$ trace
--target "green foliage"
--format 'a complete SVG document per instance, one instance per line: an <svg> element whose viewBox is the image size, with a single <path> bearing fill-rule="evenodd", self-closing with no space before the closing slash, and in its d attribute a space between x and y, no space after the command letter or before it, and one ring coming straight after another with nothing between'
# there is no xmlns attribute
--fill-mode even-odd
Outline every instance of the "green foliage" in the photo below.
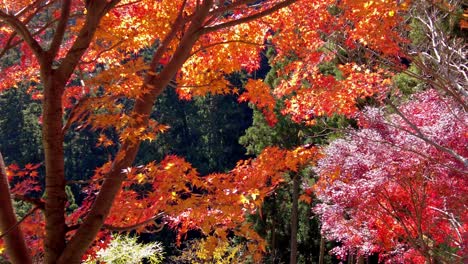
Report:
<svg viewBox="0 0 468 264"><path fill-rule="evenodd" d="M400 92L404 95L410 95L416 92L421 91L424 87L424 83L420 80L412 76L418 76L420 73L416 67L412 66L411 67L410 66L405 74L405 72L401 73L398 74L393 77L393 83Z"/></svg>
<svg viewBox="0 0 468 264"><path fill-rule="evenodd" d="M412 29L409 34L409 36L411 40L413 45L419 45L425 42L426 40L426 36L424 33L424 26L422 23L422 22L415 18L412 18L410 24L411 29Z"/></svg>
<svg viewBox="0 0 468 264"><path fill-rule="evenodd" d="M290 255L291 218L292 198L293 185L291 181L277 190L274 194L267 198L258 214L249 218L254 222L255 230L267 240L268 247L262 263L288 263ZM298 231L297 235L298 245L298 263L313 263L318 261L320 245L320 236L318 219L316 218L311 210L311 205L300 202L298 209ZM303 180L311 173L306 171L302 173Z"/></svg>
<svg viewBox="0 0 468 264"><path fill-rule="evenodd" d="M288 118L278 114L278 123L273 127L269 126L264 117L260 111L254 110L253 125L246 130L245 135L240 138L239 142L246 147L248 154L257 155L265 148L274 145L290 149L302 145L310 143L315 144L324 144L327 139L319 134L331 132L324 127L336 127L347 124L346 120L338 116L322 120L327 125L308 127L293 122ZM285 175L286 184L279 188L269 197L267 197L258 214L250 217L250 221L254 222L255 229L268 243L267 253L263 259L263 263L288 263L290 251L289 247L290 243L291 229L292 187L292 181ZM317 221L313 216L310 205L303 203L299 203L298 214L298 263L311 263L318 260L320 244L320 239L319 226ZM310 177L310 171L304 170L301 174L301 178L305 181L309 180L314 181Z"/></svg>
<svg viewBox="0 0 468 264"><path fill-rule="evenodd" d="M20 200L13 200L13 204L15 212L17 216L17 219L21 219L26 215L27 215L30 210L31 210L32 206L31 204Z"/></svg>
<svg viewBox="0 0 468 264"><path fill-rule="evenodd" d="M68 210L69 212L73 212L75 210L79 207L76 203L74 195L70 186L66 186L65 188L66 196L67 194L68 206Z"/></svg>
<svg viewBox="0 0 468 264"><path fill-rule="evenodd" d="M191 264L212 263L219 264L242 263L252 263L251 258L242 255L245 250L245 245L240 241L236 241L236 237L228 242L222 243L215 248L213 253L208 253L208 250L206 248L206 241L203 239L191 240L184 243L184 247L177 256L173 256L168 259L169 263L186 264Z"/></svg>
<svg viewBox="0 0 468 264"><path fill-rule="evenodd" d="M41 128L38 119L41 113L40 102L34 101L31 98L26 92L26 87L8 89L0 94L0 150L3 154L6 164L17 163L21 166L28 163L39 163L42 159L41 134Z"/></svg>
<svg viewBox="0 0 468 264"><path fill-rule="evenodd" d="M152 242L144 244L138 242L136 237L124 235L115 235L107 248L99 250L96 255L97 255L96 260L88 260L84 262L87 264L102 263L125 264L138 264L143 263L160 264L164 259L164 254L162 245L158 242Z"/></svg>
<svg viewBox="0 0 468 264"><path fill-rule="evenodd" d="M330 75L335 76L336 79L343 79L343 74L339 69L334 61L328 61L326 62L320 63L318 66L318 68L322 74L326 75Z"/></svg>
<svg viewBox="0 0 468 264"><path fill-rule="evenodd" d="M245 148L238 143L238 139L246 128L251 124L251 110L244 104L239 105L236 96L232 95L222 96L209 95L195 98L191 101L179 100L177 95L173 89L167 89L157 102L152 116L161 123L170 126L169 130L162 134L154 142L144 142L139 153L138 160L143 163L155 159L162 159L165 155L173 154L185 157L202 175L217 171L225 171L233 168L237 161L244 158Z"/></svg>

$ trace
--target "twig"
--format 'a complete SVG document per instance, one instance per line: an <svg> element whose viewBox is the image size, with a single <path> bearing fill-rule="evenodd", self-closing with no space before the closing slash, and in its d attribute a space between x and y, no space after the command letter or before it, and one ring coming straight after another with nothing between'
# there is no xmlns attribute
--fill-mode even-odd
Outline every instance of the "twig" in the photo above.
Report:
<svg viewBox="0 0 468 264"><path fill-rule="evenodd" d="M36 210L41 209L39 206L36 206L30 211L20 220L15 224L5 231L4 233L0 234L0 239L1 239L18 226L23 222L25 221L27 217L31 216Z"/></svg>

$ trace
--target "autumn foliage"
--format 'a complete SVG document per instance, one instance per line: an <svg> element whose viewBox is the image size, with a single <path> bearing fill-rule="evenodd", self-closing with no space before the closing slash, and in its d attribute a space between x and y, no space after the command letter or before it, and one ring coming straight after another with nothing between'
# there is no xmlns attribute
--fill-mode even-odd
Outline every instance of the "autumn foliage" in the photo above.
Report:
<svg viewBox="0 0 468 264"><path fill-rule="evenodd" d="M395 113L387 117L381 108L368 108L361 115L359 121L362 128L358 130L349 132L347 137L333 142L325 149L326 158L320 160L316 169L320 179L316 187L316 193L323 202L314 209L322 218L322 229L328 238L341 242L341 246L334 249L335 253L343 257L350 253L361 255L369 255L379 251L381 259L393 262L414 263L425 263L434 261L459 262L466 256L467 249L465 239L468 221L466 207L467 182L464 164L442 149L430 144L416 134L415 128L422 131L427 138L439 146L450 149L462 156L467 156L466 149L467 139L466 134L468 117L460 107L449 99L440 96L433 90L414 95L413 100L402 105L399 111L416 127L412 128L400 115Z"/></svg>
<svg viewBox="0 0 468 264"><path fill-rule="evenodd" d="M297 122L312 126L317 118L338 114L349 118L356 117L359 110L355 100L372 99L383 104L390 90L394 68L403 69L398 60L408 55L404 16L410 7L409 1L388 1L236 0L232 1L194 0L157 1L105 0L86 1L78 0L24 1L3 1L0 5L0 91L26 86L32 97L42 103L41 123L44 152L44 163L26 165L24 169L9 163L6 177L10 180L13 198L29 201L34 207L20 225L26 241L13 242L29 246L31 252L6 252L11 259L30 263L34 257L49 263L78 263L109 243L111 231L156 231L164 224L178 230L179 242L189 230L199 230L205 237L205 247L209 252L224 244L228 236L237 235L246 239L248 251L258 260L267 245L246 220L246 215L261 210L262 201L283 181L282 174L312 164L319 156L316 147L304 146L289 150L274 147L265 149L256 159L241 161L231 172L202 175L181 157L169 156L162 160L140 165L135 159L142 141L151 141L170 127L150 118L155 101L167 87L175 88L181 100L209 94L236 94L240 92L227 79L230 74L241 71L253 75L260 66L261 53L270 48L276 53L269 63L285 65L277 72L280 82L272 88L259 79L249 79L238 101L250 102L263 112L270 125L275 125L279 112ZM456 248L459 257L463 251L459 237L466 222L465 201L459 199L466 185L459 156L466 157L466 126L466 116L445 97L431 92L421 93L415 102L403 105L402 115L391 115L389 125L376 109L366 110L359 122L364 128L335 143L325 150L326 157L319 163L317 171L321 178L317 188L319 197L324 203L316 209L323 217L323 231L332 239L341 241L345 250L358 250L357 255L383 251L391 258L394 252L406 252L408 258L426 258L444 247ZM65 134L70 130L99 132L97 147L118 149L85 182L67 182L64 148ZM86 197L79 208L69 214L65 186L79 183L81 193ZM337 74L324 73L319 67L325 63L336 63ZM430 139L422 139L417 129L421 129ZM380 61L385 61L394 67L382 67ZM357 192L355 185L361 188L373 187ZM455 121L454 116L462 117L462 122ZM0 225L2 234L9 229ZM387 230L384 224L394 222ZM406 117L415 125L407 125ZM427 217L433 220L422 223Z"/></svg>

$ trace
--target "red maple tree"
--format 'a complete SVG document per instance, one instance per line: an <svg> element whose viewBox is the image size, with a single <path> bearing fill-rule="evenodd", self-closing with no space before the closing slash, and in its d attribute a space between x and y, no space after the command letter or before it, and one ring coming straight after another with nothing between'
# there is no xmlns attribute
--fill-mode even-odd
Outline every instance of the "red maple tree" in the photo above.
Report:
<svg viewBox="0 0 468 264"><path fill-rule="evenodd" d="M396 113L386 116L383 110L378 108L368 108L359 119L361 129L349 132L346 138L333 141L324 151L325 157L319 161L316 170L320 178L315 190L322 203L315 208L322 221L322 232L330 239L341 242L341 246L334 249L335 254L344 257L350 253L360 255L370 255L378 252L381 258L391 262L418 263L436 263L440 262L463 263L467 253L466 238L468 223L468 216L466 208L468 194L466 172L466 165L461 157L468 156L466 147L468 116L461 107L450 98L443 97L432 89L414 96L413 100L395 109Z"/></svg>

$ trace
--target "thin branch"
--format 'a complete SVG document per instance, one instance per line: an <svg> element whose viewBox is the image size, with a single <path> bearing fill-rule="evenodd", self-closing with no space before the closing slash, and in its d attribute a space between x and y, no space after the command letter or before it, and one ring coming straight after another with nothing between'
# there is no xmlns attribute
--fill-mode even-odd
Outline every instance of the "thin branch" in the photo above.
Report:
<svg viewBox="0 0 468 264"><path fill-rule="evenodd" d="M460 231L460 227L462 230L463 228L461 224L455 217L452 213L447 212L443 210L433 206L428 206L428 208L438 212L445 216L453 227L457 235L458 239L457 243L460 245L464 244L463 243L463 239L462 235Z"/></svg>
<svg viewBox="0 0 468 264"><path fill-rule="evenodd" d="M10 42L7 42L7 43L0 53L0 58L5 55L6 52L11 49L22 43L25 40L21 39L9 44L8 43ZM34 37L42 33L46 30L52 25L57 22L58 22L58 19L55 19L48 22L40 28L30 34ZM81 16L81 14L77 13L76 13L72 15L71 14L70 18L75 17ZM13 32L11 38L15 39L14 38L17 34L17 32Z"/></svg>
<svg viewBox="0 0 468 264"><path fill-rule="evenodd" d="M204 84L200 84L196 85L198 84L188 85L177 85L178 88L196 88L207 87L212 86L213 83L217 81L221 81L224 79L219 78L217 79L213 79L209 82Z"/></svg>
<svg viewBox="0 0 468 264"><path fill-rule="evenodd" d="M163 217L165 213L163 212L162 212L146 220L132 225L126 226L117 226L106 224L103 225L103 228L112 231L116 231L121 232L134 230L142 226L152 223L158 226L158 229L165 225L163 224L160 225L155 223L155 221Z"/></svg>
<svg viewBox="0 0 468 264"><path fill-rule="evenodd" d="M100 51L96 54L95 58L89 61L84 61L84 60L79 63L81 65L96 63L96 62L102 54L103 54L109 51L113 50L119 46L124 42L123 40L119 40L118 42L112 45L111 46Z"/></svg>
<svg viewBox="0 0 468 264"><path fill-rule="evenodd" d="M217 31L224 28L235 26L241 24L250 22L255 20L269 15L296 2L298 0L285 0L285 1L278 4L268 9L262 11L253 15L230 21L209 27L206 27L201 30L201 34L206 34Z"/></svg>
<svg viewBox="0 0 468 264"><path fill-rule="evenodd" d="M161 212L156 215L148 219L138 223L132 225L126 226L116 226L108 224L104 224L101 228L102 229L107 229L107 230L120 232L131 231L136 229L142 226L147 225L151 223L157 226L158 229L154 232L157 232L161 230L164 226L164 224L157 224L155 221L163 217L165 213ZM75 224L77 225L72 225L67 227L67 232L69 232L77 229L80 228L81 224Z"/></svg>
<svg viewBox="0 0 468 264"><path fill-rule="evenodd" d="M25 14L29 11L34 8L38 5L40 5L35 12L34 12L29 16L35 16L41 9L45 8L50 5L57 1L58 0L52 0L42 5L41 6L40 4L44 1L38 0L37 0L33 3L28 5L22 9L17 12L14 16L19 18L20 17L24 14ZM26 21L25 23L27 23Z"/></svg>
<svg viewBox="0 0 468 264"><path fill-rule="evenodd" d="M389 102L388 103L396 113L398 115L415 131L413 132L412 132L406 129L400 127L400 129L404 130L406 132L410 133L410 134L419 138L430 145L434 146L435 148L448 154L452 156L462 163L466 167L468 167L468 159L460 155L454 151L438 144L432 140L428 139L417 126L408 119L393 103Z"/></svg>
<svg viewBox="0 0 468 264"><path fill-rule="evenodd" d="M259 0L245 0L243 1L238 1L229 5L224 5L213 10L207 15L210 16L215 16L220 15L227 12L231 11L238 7L242 5L247 5L252 4L258 1Z"/></svg>
<svg viewBox="0 0 468 264"><path fill-rule="evenodd" d="M213 10L209 13L209 16L211 16L205 23L205 25L207 25L211 23L221 16L227 12L232 11L238 7L245 4L246 5L251 4L256 2L258 0L245 0L243 1L239 1L235 3L228 5L223 5Z"/></svg>
<svg viewBox="0 0 468 264"><path fill-rule="evenodd" d="M16 31L15 33L14 31L10 36L6 43L5 42L5 46L0 52L0 58L2 58L7 52L9 50L18 44L22 42L20 41L18 41L13 44L12 43L12 42L17 35Z"/></svg>
<svg viewBox="0 0 468 264"><path fill-rule="evenodd" d="M377 140L367 137L359 135L357 133L350 131L343 131L343 133L347 133L351 135L377 143L388 145L388 146L398 148L399 150L411 152L420 156L426 159L435 163L439 163L439 165L440 165L455 172L462 173L460 174L465 174L468 172L459 169L450 165L442 163L439 161L423 153L412 148L407 148L391 142L387 140ZM399 127L393 126L393 127L397 128L401 128ZM392 124L387 124L390 125Z"/></svg>
<svg viewBox="0 0 468 264"><path fill-rule="evenodd" d="M18 221L12 226L4 232L5 233L0 234L0 239L1 239L7 235L13 230L16 228L30 216L34 213L39 209L41 209L40 207L36 206L25 215L22 219Z"/></svg>
<svg viewBox="0 0 468 264"><path fill-rule="evenodd" d="M258 43L241 40L231 40L227 41L224 41L220 42L210 43L209 45L203 46L196 50L191 53L190 56L192 56L200 52L215 46L220 45L232 43L239 43L251 45L256 46L267 46L267 44L262 43Z"/></svg>
<svg viewBox="0 0 468 264"><path fill-rule="evenodd" d="M48 55L52 57L52 61L53 60L58 52L62 42L66 29L69 17L70 17L71 4L71 0L63 0L62 2L62 6L61 10L60 19L55 31L53 38L48 51Z"/></svg>

